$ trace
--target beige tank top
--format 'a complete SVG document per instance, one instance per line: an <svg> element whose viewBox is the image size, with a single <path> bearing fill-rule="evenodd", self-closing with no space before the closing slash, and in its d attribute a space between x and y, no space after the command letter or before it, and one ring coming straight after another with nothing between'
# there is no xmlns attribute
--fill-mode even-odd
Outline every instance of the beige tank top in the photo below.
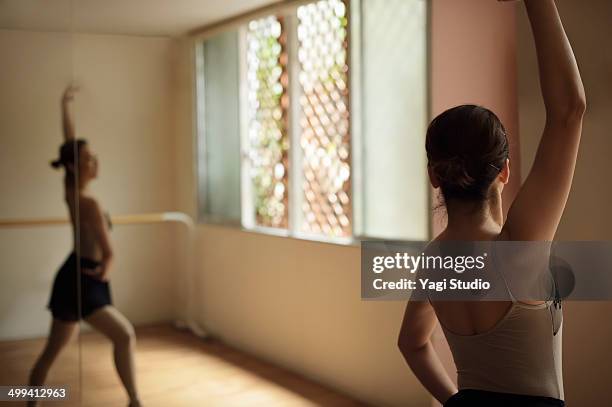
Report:
<svg viewBox="0 0 612 407"><path fill-rule="evenodd" d="M457 368L459 389L474 389L507 393L552 397L563 400L564 394L562 376L562 311L556 304L550 301L540 305L529 305L514 301L507 312L493 328L481 334L469 335L458 335L442 327L451 350ZM554 334L555 324L559 330Z"/></svg>

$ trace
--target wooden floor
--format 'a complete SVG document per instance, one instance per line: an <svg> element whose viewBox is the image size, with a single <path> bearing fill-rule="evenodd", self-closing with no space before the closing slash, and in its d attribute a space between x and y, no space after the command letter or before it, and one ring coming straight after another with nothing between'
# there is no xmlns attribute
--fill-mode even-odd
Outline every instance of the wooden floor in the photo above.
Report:
<svg viewBox="0 0 612 407"><path fill-rule="evenodd" d="M140 394L145 407L217 406L221 407L256 406L359 406L363 404L285 370L260 361L213 340L204 341L184 331L180 331L168 325L137 328L137 354L136 359ZM79 389L79 348L76 340L67 348L51 371L48 380L48 385L68 384L72 390L70 402L49 402L42 405L59 406L78 406L81 398L83 406L92 407L127 406L127 399L113 366L111 344L104 338L95 332L81 334L82 385ZM0 384L25 384L31 366L44 344L44 339L0 342ZM15 406L19 404L0 402L2 406Z"/></svg>

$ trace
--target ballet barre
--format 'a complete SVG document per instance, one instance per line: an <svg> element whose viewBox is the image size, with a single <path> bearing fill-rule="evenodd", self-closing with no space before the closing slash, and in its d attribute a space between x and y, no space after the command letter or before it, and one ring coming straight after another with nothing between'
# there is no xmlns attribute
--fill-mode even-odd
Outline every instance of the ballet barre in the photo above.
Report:
<svg viewBox="0 0 612 407"><path fill-rule="evenodd" d="M190 228L195 226L193 219L185 213L181 212L160 212L156 213L132 214L111 216L111 221L113 225L124 225L147 224L167 222L176 222L184 224ZM61 225L70 223L69 218L59 217L42 217L38 218L21 218L5 220L0 220L0 228L11 228Z"/></svg>
<svg viewBox="0 0 612 407"><path fill-rule="evenodd" d="M195 293L193 292L195 285L192 280L195 278L195 236L196 230L194 221L188 214L181 212L160 212L156 213L131 214L111 216L111 221L113 225L126 225L153 224L169 222L173 222L180 223L186 226L188 234L188 256L189 260L185 277L187 283L187 288L186 321L179 320L175 322L178 327L185 327L189 329L196 335L200 337L206 337L207 333L197 322L195 318L194 299ZM21 228L64 225L70 224L70 219L63 217L41 217L39 218L21 218L6 220L0 220L0 229L7 228Z"/></svg>

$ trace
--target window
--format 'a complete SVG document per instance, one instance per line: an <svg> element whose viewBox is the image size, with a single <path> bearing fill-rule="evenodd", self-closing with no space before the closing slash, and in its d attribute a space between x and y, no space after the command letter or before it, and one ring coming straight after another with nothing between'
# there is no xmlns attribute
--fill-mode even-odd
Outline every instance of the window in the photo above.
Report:
<svg viewBox="0 0 612 407"><path fill-rule="evenodd" d="M430 198L425 149L425 136L428 122L427 39L427 0L363 0L361 4L360 33L361 42L360 53L361 85L359 89L361 137L359 149L362 153L359 168L362 174L360 183L361 227L359 234L390 239L417 240L427 240L429 236L430 218Z"/></svg>
<svg viewBox="0 0 612 407"><path fill-rule="evenodd" d="M238 36L236 32L226 32L198 45L196 49L196 82L198 98L197 108L198 156L198 181L199 211L209 220L231 221L240 222L240 149L239 104Z"/></svg>
<svg viewBox="0 0 612 407"><path fill-rule="evenodd" d="M323 240L347 241L356 236L419 240L428 238L429 229L429 206L424 139L428 116L426 44L427 1L423 0L320 0L294 7L279 6L278 14L247 20L239 27L205 39L196 48L199 193L200 212L204 221L238 222L248 229Z"/></svg>
<svg viewBox="0 0 612 407"><path fill-rule="evenodd" d="M335 237L351 237L350 135L349 116L347 14L346 5L341 0L329 0L302 6L297 9L298 24L297 28L299 73L298 77L300 92L299 100L300 114L299 144L302 164L302 199L299 228L302 232Z"/></svg>
<svg viewBox="0 0 612 407"><path fill-rule="evenodd" d="M247 97L247 136L245 142L246 154L248 158L248 183L247 194L251 195L253 201L252 216L256 225L267 227L288 228L288 191L289 139L287 129L287 114L288 104L287 87L288 83L287 70L286 34L283 29L282 19L272 16L261 19L250 21L246 31L246 75Z"/></svg>

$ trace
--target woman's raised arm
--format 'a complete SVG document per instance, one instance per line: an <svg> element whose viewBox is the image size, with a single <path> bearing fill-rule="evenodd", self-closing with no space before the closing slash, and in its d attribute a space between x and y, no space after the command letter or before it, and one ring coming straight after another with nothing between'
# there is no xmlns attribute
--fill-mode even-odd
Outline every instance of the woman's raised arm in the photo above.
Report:
<svg viewBox="0 0 612 407"><path fill-rule="evenodd" d="M74 140L75 136L74 126L69 107L70 103L74 98L74 93L79 89L72 85L69 85L65 90L62 96L61 102L62 120L62 127L63 131L64 141Z"/></svg>
<svg viewBox="0 0 612 407"><path fill-rule="evenodd" d="M514 240L552 240L554 236L566 204L571 187L582 129L582 121L586 106L586 99L584 89L575 57L565 32L554 0L524 0L534 37L537 54L541 89L546 109L546 119L545 126L532 168L509 211L507 220L503 232L506 238Z"/></svg>

